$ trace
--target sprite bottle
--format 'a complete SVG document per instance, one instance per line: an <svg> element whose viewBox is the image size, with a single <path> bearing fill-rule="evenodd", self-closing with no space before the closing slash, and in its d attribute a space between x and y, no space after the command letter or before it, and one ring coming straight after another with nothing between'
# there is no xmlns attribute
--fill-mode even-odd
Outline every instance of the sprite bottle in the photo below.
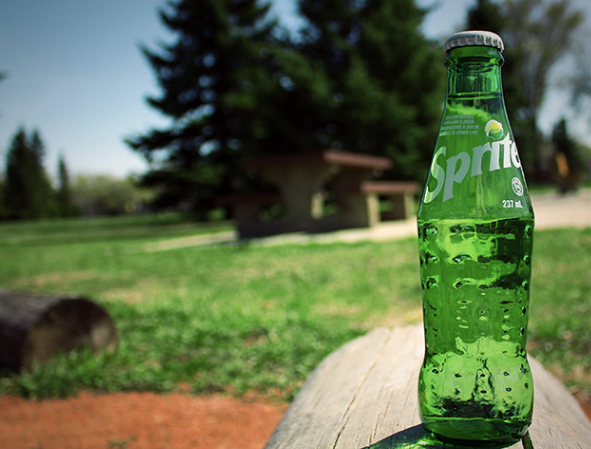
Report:
<svg viewBox="0 0 591 449"><path fill-rule="evenodd" d="M519 157L507 116L502 90L501 74L503 43L499 36L491 32L468 31L452 35L445 44L448 73L446 102L432 162L418 213L418 222L425 343L425 354L419 377L419 405L422 421L426 429L445 439L468 445L470 441L515 442L526 432L531 421L533 404L533 384L526 354L526 345L534 216Z"/></svg>

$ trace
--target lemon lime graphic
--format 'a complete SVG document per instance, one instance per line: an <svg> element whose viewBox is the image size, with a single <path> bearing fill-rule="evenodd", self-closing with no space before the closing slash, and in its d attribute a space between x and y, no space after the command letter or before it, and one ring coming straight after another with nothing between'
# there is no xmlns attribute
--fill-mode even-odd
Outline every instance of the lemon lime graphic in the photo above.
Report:
<svg viewBox="0 0 591 449"><path fill-rule="evenodd" d="M501 123L495 120L489 120L485 126L485 132L487 136L497 140L502 138L503 134L503 127Z"/></svg>

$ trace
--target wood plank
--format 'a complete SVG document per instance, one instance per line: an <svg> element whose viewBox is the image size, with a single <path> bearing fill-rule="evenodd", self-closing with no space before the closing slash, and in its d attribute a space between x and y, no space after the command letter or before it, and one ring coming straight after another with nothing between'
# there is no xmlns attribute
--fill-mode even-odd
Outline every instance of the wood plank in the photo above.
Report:
<svg viewBox="0 0 591 449"><path fill-rule="evenodd" d="M271 154L254 158L243 163L242 166L247 169L257 169L282 165L316 164L320 163L327 164L334 164L348 167L385 170L392 168L392 161L386 157L328 149L323 151L298 153L280 153Z"/></svg>
<svg viewBox="0 0 591 449"><path fill-rule="evenodd" d="M417 393L418 371L423 357L423 338L422 325L400 328L378 329L345 345L325 359L309 377L264 449L348 449L424 448L454 447L449 445L441 446L429 442L419 418ZM532 359L531 364L535 390L534 421L529 433L524 440L509 447L511 449L591 449L591 425L575 401L562 384L545 371L539 363Z"/></svg>

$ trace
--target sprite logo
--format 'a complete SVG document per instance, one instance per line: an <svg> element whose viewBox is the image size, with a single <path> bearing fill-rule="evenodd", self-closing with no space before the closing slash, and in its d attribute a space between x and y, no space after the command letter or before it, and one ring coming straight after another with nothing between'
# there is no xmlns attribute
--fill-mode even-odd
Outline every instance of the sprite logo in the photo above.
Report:
<svg viewBox="0 0 591 449"><path fill-rule="evenodd" d="M512 167L520 168L521 164L518 154L516 145L508 136L503 140L485 144L472 148L469 153L465 151L453 156L447 157L447 148L443 145L435 153L430 171L430 177L438 181L433 191L427 186L424 199L425 204L431 202L443 192L442 202L444 202L454 197L454 186L464 181L468 174L472 177L483 174L483 170L491 172ZM513 188L516 194L524 189L514 181ZM485 153L489 153L489 165L484 164L484 157ZM502 134L502 125L499 130Z"/></svg>
<svg viewBox="0 0 591 449"><path fill-rule="evenodd" d="M495 120L490 120L486 123L485 127L484 131L485 131L487 137L490 137L496 140L502 139L503 135L503 127L501 123Z"/></svg>

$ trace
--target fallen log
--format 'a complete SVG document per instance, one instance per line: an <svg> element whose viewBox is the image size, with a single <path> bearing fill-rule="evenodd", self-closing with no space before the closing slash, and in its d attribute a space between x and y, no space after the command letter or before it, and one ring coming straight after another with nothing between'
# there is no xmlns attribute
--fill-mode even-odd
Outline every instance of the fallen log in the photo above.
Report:
<svg viewBox="0 0 591 449"><path fill-rule="evenodd" d="M113 320L104 308L87 298L73 295L47 295L27 293L19 293L0 289L0 366L16 370L33 369L48 362L57 352L68 352L75 349L87 348L96 353L106 350L112 350L118 345L118 336Z"/></svg>
<svg viewBox="0 0 591 449"><path fill-rule="evenodd" d="M418 375L424 348L422 326L412 326L392 329L378 329L345 345L327 357L309 377L268 442L264 449L317 449L321 448L342 449L453 449L458 446L437 442L421 425L418 409ZM591 449L591 425L576 401L562 384L545 370L536 360L530 359L535 389L533 422L527 434L518 442L508 447L499 445L508 449Z"/></svg>

